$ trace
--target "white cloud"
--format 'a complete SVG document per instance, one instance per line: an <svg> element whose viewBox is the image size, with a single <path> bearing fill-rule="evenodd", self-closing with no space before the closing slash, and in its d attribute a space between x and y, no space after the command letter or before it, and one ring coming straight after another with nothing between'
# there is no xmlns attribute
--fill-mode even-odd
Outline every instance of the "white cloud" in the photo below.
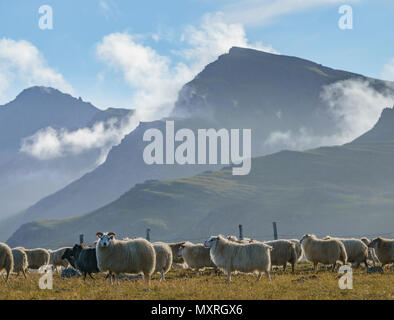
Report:
<svg viewBox="0 0 394 320"><path fill-rule="evenodd" d="M139 43L132 35L125 33L114 33L104 37L102 41L97 45L97 54L100 59L105 62L111 67L122 72L125 80L134 90L134 94L131 103L132 107L136 109L141 119L146 120L151 120L165 116L171 111L174 102L179 88L188 80L192 77L186 66L180 63L172 68L170 58L160 55L151 48Z"/></svg>
<svg viewBox="0 0 394 320"><path fill-rule="evenodd" d="M378 92L372 87L368 81L364 80L346 80L337 82L324 88L321 94L322 99L328 104L330 112L338 121L342 130L341 135L341 142L347 142L359 136L372 128L377 121L383 109L389 107L393 107L394 99L393 91Z"/></svg>
<svg viewBox="0 0 394 320"><path fill-rule="evenodd" d="M62 75L48 66L45 60L37 48L29 42L24 40L16 41L12 39L2 38L0 40L0 100L6 102L5 92L10 88L13 81L18 82L22 84L21 88L25 88L26 86L39 85L56 87L64 92L72 93L73 91L71 85L64 79Z"/></svg>
<svg viewBox="0 0 394 320"><path fill-rule="evenodd" d="M243 1L231 1L231 3L225 6L224 10L226 14L226 20L232 22L242 23L247 26L255 26L268 24L273 22L277 18L281 16L306 10L312 8L325 5L334 5L343 3L347 4L360 1L358 0L245 0Z"/></svg>
<svg viewBox="0 0 394 320"><path fill-rule="evenodd" d="M279 145L285 148L298 149L305 149L319 146L340 145L351 141L372 128L378 120L383 109L394 105L394 91L387 90L383 92L379 92L373 89L368 81L364 80L343 80L324 87L321 93L322 100L326 103L329 112L338 124L339 130L336 134L325 136L320 136L302 126L298 131L278 131L272 132L265 142L266 146Z"/></svg>
<svg viewBox="0 0 394 320"><path fill-rule="evenodd" d="M226 24L221 13L204 15L200 27L188 26L182 36L182 41L187 47L183 50L175 53L185 61L174 64L170 57L159 55L156 51L142 43L145 38L138 35L133 35L126 33L113 33L106 36L97 44L96 53L99 59L104 62L111 68L122 73L126 82L133 90L130 105L138 111L130 118L119 126L114 123L96 123L93 128L84 128L71 132L64 129L57 131L50 127L39 131L33 135L24 139L22 144L21 151L39 159L45 160L74 154L78 154L90 149L97 148L101 149L101 156L98 162L104 161L111 147L119 143L123 137L134 129L140 120L148 121L162 118L169 115L172 110L179 91L185 83L191 80L207 64L215 60L218 56L227 52L233 46L249 47L277 53L272 47L265 47L260 43L250 44L247 39L242 24ZM108 2L101 1L100 5L104 11L108 9ZM97 74L98 81L104 81L104 76L102 72Z"/></svg>
<svg viewBox="0 0 394 320"><path fill-rule="evenodd" d="M392 58L389 63L386 64L383 69L382 76L383 79L391 81L394 81L394 58Z"/></svg>
<svg viewBox="0 0 394 320"><path fill-rule="evenodd" d="M242 24L226 24L222 13L204 15L200 27L190 26L186 27L185 31L182 35L181 40L187 47L174 53L181 57L185 60L174 65L170 57L160 55L152 48L141 43L141 38L127 33L114 33L106 36L98 43L96 51L98 58L114 69L122 72L125 80L132 88L134 92L131 103L132 107L136 109L141 120L149 120L158 119L169 115L177 98L177 94L184 84L191 80L207 64L215 60L218 56L227 52L233 46L239 46L259 49L277 53L272 47L265 47L260 43L250 44L247 39Z"/></svg>
<svg viewBox="0 0 394 320"><path fill-rule="evenodd" d="M97 165L101 163L105 160L108 153L112 146L119 144L123 137L138 125L138 120L134 117L127 117L123 120L111 119L106 122L98 122L91 128L82 128L74 131L70 131L63 129L58 131L50 127L40 130L33 135L22 140L22 145L20 151L38 159L43 160L53 159L70 155L76 155L92 149L101 149L101 154L97 161Z"/></svg>
<svg viewBox="0 0 394 320"><path fill-rule="evenodd" d="M189 49L185 49L181 54L186 57L189 61L193 61L197 64L196 68L200 69L217 58L220 55L227 52L232 46L244 47L256 49L272 53L279 53L270 46L263 46L261 42L251 44L248 40L243 25L239 23L226 23L224 14L220 12L213 14L206 14L202 19L200 27L188 26L183 34L181 39L187 43L190 47Z"/></svg>

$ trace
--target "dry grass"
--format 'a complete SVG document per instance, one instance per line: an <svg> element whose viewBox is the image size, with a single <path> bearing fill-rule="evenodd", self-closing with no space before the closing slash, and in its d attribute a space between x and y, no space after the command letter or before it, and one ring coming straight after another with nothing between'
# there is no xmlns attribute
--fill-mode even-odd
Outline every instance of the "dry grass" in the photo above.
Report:
<svg viewBox="0 0 394 320"><path fill-rule="evenodd" d="M159 275L154 276L150 286L150 290L147 290L142 279L131 281L122 280L119 286L109 284L102 274L96 275L96 281L88 279L84 282L82 278L62 279L58 273L54 275L53 290L41 290L38 286L39 274L29 274L26 280L21 275L18 279L13 275L7 284L0 278L0 299L117 299L254 299L381 299L389 299L394 300L394 273L391 269L382 274L367 274L362 270L355 270L353 274L353 290L341 290L338 286L339 274L326 271L319 271L316 275L306 266L300 266L303 270L298 270L294 275L289 272L284 273L280 271L274 272L272 282L263 277L259 282L255 282L255 277L250 275L234 275L230 284L226 284L224 275L212 275L210 269L197 276L190 270L172 270L167 275L167 281L159 282Z"/></svg>

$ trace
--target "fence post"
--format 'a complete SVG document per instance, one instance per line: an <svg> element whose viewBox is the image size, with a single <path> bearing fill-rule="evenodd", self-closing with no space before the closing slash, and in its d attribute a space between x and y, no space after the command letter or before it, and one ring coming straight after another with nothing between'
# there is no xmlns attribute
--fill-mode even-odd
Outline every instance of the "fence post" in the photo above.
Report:
<svg viewBox="0 0 394 320"><path fill-rule="evenodd" d="M84 240L84 234L80 234L79 237L79 243L82 244L83 244Z"/></svg>
<svg viewBox="0 0 394 320"><path fill-rule="evenodd" d="M146 240L150 241L150 233L151 229L149 228L147 228L146 233Z"/></svg>
<svg viewBox="0 0 394 320"><path fill-rule="evenodd" d="M278 238L277 227L277 223L275 222L273 222L273 228L274 236L274 240L277 240Z"/></svg>
<svg viewBox="0 0 394 320"><path fill-rule="evenodd" d="M243 240L243 227L240 223L239 228L239 239L242 240Z"/></svg>

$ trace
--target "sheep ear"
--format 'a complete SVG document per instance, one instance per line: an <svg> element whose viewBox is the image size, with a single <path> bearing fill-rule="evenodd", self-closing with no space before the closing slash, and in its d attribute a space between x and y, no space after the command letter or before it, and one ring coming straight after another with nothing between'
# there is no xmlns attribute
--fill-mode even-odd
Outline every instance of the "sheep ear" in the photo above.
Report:
<svg viewBox="0 0 394 320"><path fill-rule="evenodd" d="M103 236L103 233L101 232L97 232L96 235L99 239L100 238Z"/></svg>
<svg viewBox="0 0 394 320"><path fill-rule="evenodd" d="M109 232L108 235L109 236L113 236L115 239L116 235L114 232Z"/></svg>

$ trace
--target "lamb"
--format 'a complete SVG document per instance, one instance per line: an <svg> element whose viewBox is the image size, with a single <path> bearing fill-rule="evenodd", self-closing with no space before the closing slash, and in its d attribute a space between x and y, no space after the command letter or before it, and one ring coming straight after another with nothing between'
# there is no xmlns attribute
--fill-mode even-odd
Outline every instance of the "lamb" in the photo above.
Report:
<svg viewBox="0 0 394 320"><path fill-rule="evenodd" d="M26 253L28 261L28 268L33 269L40 269L40 267L44 266L49 264L50 256L50 254L47 249L39 248L31 249L27 249L22 247L18 247L16 248L21 249Z"/></svg>
<svg viewBox="0 0 394 320"><path fill-rule="evenodd" d="M315 235L305 234L300 241L302 245L307 260L313 262L314 268L314 272L317 272L317 266L319 262L325 264L332 264L332 271L334 272L338 260L343 262L342 263L347 265L347 255L346 250L344 244L340 241L336 239L327 239L329 240L318 239Z"/></svg>
<svg viewBox="0 0 394 320"><path fill-rule="evenodd" d="M373 248L374 249L377 256L382 265L382 269L385 265L389 264L394 263L394 239L387 239L380 237L376 237L378 238L373 239L369 245L368 246L369 248Z"/></svg>
<svg viewBox="0 0 394 320"><path fill-rule="evenodd" d="M156 257L155 269L154 272L160 272L161 276L160 280L164 280L164 276L171 268L173 260L173 254L171 249L169 245L165 243L161 242L154 242L153 245L155 251Z"/></svg>
<svg viewBox="0 0 394 320"><path fill-rule="evenodd" d="M374 249L368 247L371 242L371 240L370 239L366 237L362 237L361 240L368 248L368 260L371 260L373 262L373 266L376 266L376 262L377 263L379 262Z"/></svg>
<svg viewBox="0 0 394 320"><path fill-rule="evenodd" d="M197 244L194 244L190 242L185 242L181 247L178 254L182 256L183 259L186 263L188 267L196 270L196 275L200 274L199 273L200 269L208 267L212 267L215 271L216 266L211 259L210 254L210 249L205 246L201 243Z"/></svg>
<svg viewBox="0 0 394 320"><path fill-rule="evenodd" d="M8 281L10 273L11 273L14 267L14 260L13 255L11 249L7 244L0 242L0 270L1 272L4 268L6 272L6 282Z"/></svg>
<svg viewBox="0 0 394 320"><path fill-rule="evenodd" d="M155 250L152 244L145 239L141 238L130 240L119 240L115 239L116 234L112 232L108 233L97 232L96 235L99 239L96 248L97 261L99 270L103 272L107 271L115 274L118 285L119 283L119 273L143 273L146 284L149 285L151 276L155 270L156 256ZM112 277L110 277L110 283L112 283Z"/></svg>
<svg viewBox="0 0 394 320"><path fill-rule="evenodd" d="M295 265L298 260L298 258L294 243L288 240L272 240L274 241L269 241L263 242L267 245L272 247L271 256L271 268L273 265L278 266L283 266L283 269L285 272L288 261L291 265L293 274L295 270Z"/></svg>
<svg viewBox="0 0 394 320"><path fill-rule="evenodd" d="M75 244L71 252L69 248L65 250L65 251L61 258L70 261L71 256L74 260L74 264L77 269L84 275L84 280L86 280L86 276L87 274L93 279L92 273L97 273L99 272L96 255L96 248L87 247L83 245L79 244Z"/></svg>
<svg viewBox="0 0 394 320"><path fill-rule="evenodd" d="M17 248L13 248L12 251L14 262L14 266L13 270L19 277L19 273L22 272L23 275L26 279L26 273L28 266L28 262L27 255L24 250Z"/></svg>
<svg viewBox="0 0 394 320"><path fill-rule="evenodd" d="M368 267L367 261L368 255L368 248L362 241L358 239L342 238L336 238L328 236L323 239L336 239L340 241L344 244L346 250L347 256L347 261L355 264L355 268L359 267L360 263L364 263L367 269Z"/></svg>
<svg viewBox="0 0 394 320"><path fill-rule="evenodd" d="M237 271L249 273L252 272L258 272L257 281L261 279L262 274L265 273L268 279L270 279L271 257L270 259L272 247L262 243L241 244L230 241L220 235L218 236L213 236L203 244L210 248L210 256L215 265L226 273L227 273L227 282L231 282L231 273Z"/></svg>
<svg viewBox="0 0 394 320"><path fill-rule="evenodd" d="M57 269L58 266L66 268L69 266L69 261L68 263L67 259L62 259L62 257L66 249L73 249L70 247L63 247L56 250L49 250L50 254L50 263L54 269Z"/></svg>

